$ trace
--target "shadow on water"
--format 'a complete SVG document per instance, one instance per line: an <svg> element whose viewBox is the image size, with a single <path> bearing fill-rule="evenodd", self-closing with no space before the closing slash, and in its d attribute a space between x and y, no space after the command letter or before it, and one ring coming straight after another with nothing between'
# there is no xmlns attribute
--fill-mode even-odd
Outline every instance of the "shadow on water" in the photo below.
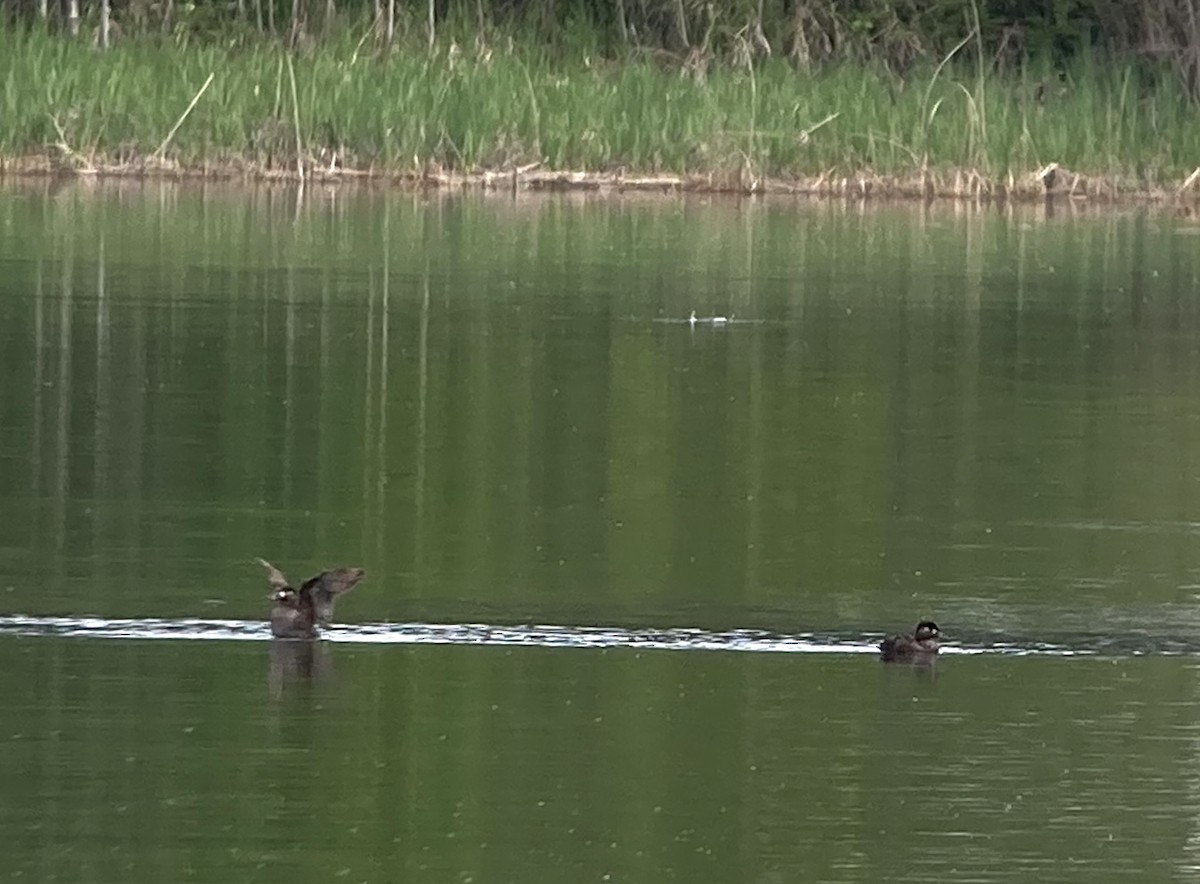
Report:
<svg viewBox="0 0 1200 884"><path fill-rule="evenodd" d="M520 646L551 648L625 648L672 651L709 651L820 654L876 654L881 634L869 632L805 632L788 634L746 629L715 631L692 628L634 628L579 626L400 623L368 623L327 627L321 634L326 642L359 644ZM325 642L287 641L273 639L266 624L258 621L181 618L120 619L11 615L0 617L0 635L78 637L99 639L271 641L272 678L325 677L332 668ZM966 635L941 646L943 655L1003 654L1013 656L1092 656L1110 658L1145 656L1200 656L1200 637L1129 631L1116 635L1080 632L1035 639L1003 634Z"/></svg>

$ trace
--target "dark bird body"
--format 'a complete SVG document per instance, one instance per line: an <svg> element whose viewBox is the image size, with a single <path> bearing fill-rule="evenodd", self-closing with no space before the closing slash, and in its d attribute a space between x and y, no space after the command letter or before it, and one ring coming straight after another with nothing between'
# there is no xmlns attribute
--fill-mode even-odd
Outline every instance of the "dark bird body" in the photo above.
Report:
<svg viewBox="0 0 1200 884"><path fill-rule="evenodd" d="M263 559L257 559L266 569L273 592L270 598L274 603L270 616L271 633L278 638L314 638L318 636L317 625L327 623L332 619L336 601L341 595L351 590L366 575L362 568L342 568L324 571L304 582L299 589L293 588L279 570Z"/></svg>
<svg viewBox="0 0 1200 884"><path fill-rule="evenodd" d="M310 597L303 597L294 590L289 588L277 591L271 598L274 602L270 615L270 623L272 635L279 638L290 638L311 639L317 637L315 608Z"/></svg>
<svg viewBox="0 0 1200 884"><path fill-rule="evenodd" d="M940 630L936 623L929 621L918 622L913 635L887 635L879 645L881 657L884 661L894 662L917 662L931 660L938 652L940 645Z"/></svg>

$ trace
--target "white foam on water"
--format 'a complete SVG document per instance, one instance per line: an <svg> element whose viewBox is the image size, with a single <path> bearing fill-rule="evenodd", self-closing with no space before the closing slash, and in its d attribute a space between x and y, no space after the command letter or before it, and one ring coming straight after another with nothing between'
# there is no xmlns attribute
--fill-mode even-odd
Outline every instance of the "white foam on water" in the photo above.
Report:
<svg viewBox="0 0 1200 884"><path fill-rule="evenodd" d="M322 638L334 643L415 645L420 644L517 646L551 648L627 648L657 650L824 654L877 654L880 636L857 634L778 634L755 630L710 631L692 628L640 629L583 626L398 623L369 623L331 626L322 630ZM265 622L218 619L109 619L94 617L46 617L15 614L0 617L0 635L82 637L98 639L264 641L272 638ZM942 655L973 655L984 654L1080 656L1098 653L1093 650L1050 645L1022 646L1006 643L984 647L942 646Z"/></svg>

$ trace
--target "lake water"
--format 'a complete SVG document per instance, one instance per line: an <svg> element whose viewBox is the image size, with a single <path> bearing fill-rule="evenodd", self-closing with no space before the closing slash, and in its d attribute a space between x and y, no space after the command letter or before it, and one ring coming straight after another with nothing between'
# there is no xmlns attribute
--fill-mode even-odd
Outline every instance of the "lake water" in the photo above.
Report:
<svg viewBox="0 0 1200 884"><path fill-rule="evenodd" d="M1200 854L1200 225L1163 212L886 206L686 198L521 198L164 185L31 185L0 190L0 742L0 821L8 878L43 881L770 882L1195 880ZM320 644L271 642L264 627L267 586L256 555L301 578L333 564L364 565L369 578L338 606L339 623ZM950 644L935 667L882 666L872 652L880 636L930 616Z"/></svg>

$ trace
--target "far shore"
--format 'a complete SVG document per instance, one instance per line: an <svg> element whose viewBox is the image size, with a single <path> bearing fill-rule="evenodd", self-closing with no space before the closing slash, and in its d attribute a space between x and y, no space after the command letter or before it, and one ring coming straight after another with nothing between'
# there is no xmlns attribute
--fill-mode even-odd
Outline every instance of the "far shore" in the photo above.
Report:
<svg viewBox="0 0 1200 884"><path fill-rule="evenodd" d="M569 192L756 195L765 194L862 199L931 199L1032 202L1049 199L1119 203L1141 202L1194 208L1200 201L1200 166L1182 181L1164 183L1151 188L1119 177L1076 173L1055 163L1001 180L970 170L940 171L894 175L833 170L817 175L790 177L757 175L747 166L706 173L677 174L600 171L554 170L537 163L511 168L462 171L439 168L431 164L420 170L359 169L342 167L335 159L289 168L264 168L251 163L185 165L151 158L120 162L59 152L0 160L0 178L39 178L194 180L331 184L352 183L411 189L475 190L489 192Z"/></svg>
<svg viewBox="0 0 1200 884"><path fill-rule="evenodd" d="M1166 60L1088 50L1066 58L1027 54L1000 63L975 27L944 52L924 52L896 69L874 55L809 64L738 41L724 51L662 52L590 31L548 46L539 27L492 26L473 21L427 32L415 21L389 35L353 17L317 36L289 42L246 27L165 38L153 28L128 32L106 50L48 28L0 27L0 55L10 88L0 98L0 176L358 184L426 192L715 194L1034 203L1042 201L1178 206L1189 214L1200 204L1200 100Z"/></svg>

